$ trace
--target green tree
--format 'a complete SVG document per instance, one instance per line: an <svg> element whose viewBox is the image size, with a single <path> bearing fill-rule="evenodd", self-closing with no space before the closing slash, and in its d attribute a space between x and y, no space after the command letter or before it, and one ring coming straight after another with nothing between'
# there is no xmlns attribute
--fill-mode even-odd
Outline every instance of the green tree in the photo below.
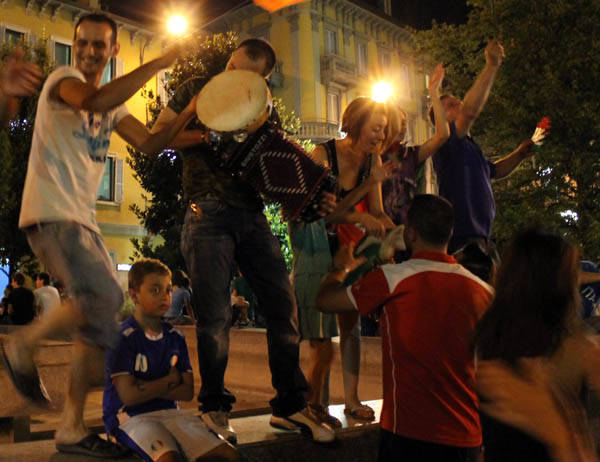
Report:
<svg viewBox="0 0 600 462"><path fill-rule="evenodd" d="M499 72L486 107L473 128L474 135L488 156L495 159L511 151L522 141L529 137L541 117L547 115L552 118L552 134L533 161L527 161L510 178L493 183L498 207L493 233L502 247L514 232L534 222L556 229L582 245L584 256L597 261L600 257L600 218L597 213L600 184L599 172L600 162L599 142L600 116L598 95L600 91L600 60L594 58L600 50L600 0L556 0L551 2L538 0L470 0L471 11L466 25L454 26L434 23L431 30L416 33L419 53L432 63L445 62L447 90L462 97L484 65L483 48L491 36L499 36L506 50L506 57Z"/></svg>
<svg viewBox="0 0 600 462"><path fill-rule="evenodd" d="M127 161L134 171L134 176L147 193L142 197L147 204L144 208L134 205L130 208L141 221L151 236L131 239L135 249L134 258L143 256L159 259L172 268L184 268L185 264L179 249L181 230L185 214L186 206L183 200L182 173L182 160L176 151L166 150L157 157L152 158L128 146L129 157ZM237 36L232 33L215 35L195 41L191 48L191 53L177 63L169 75L165 88L167 95L171 98L181 83L193 77L208 81L211 77L224 70L228 59L237 44ZM291 266L291 253L286 225L279 218L278 207L274 204L267 204L265 212L275 235L280 241L287 265ZM300 127L300 122L294 113L287 110L280 99L274 98L274 106L280 116L283 129L294 139ZM148 90L145 94L148 101L149 127L154 123L165 102ZM314 146L308 141L299 142L304 148L310 151Z"/></svg>
<svg viewBox="0 0 600 462"><path fill-rule="evenodd" d="M27 168L37 104L38 93L22 100L18 116L5 127L0 127L0 185L0 266L8 266L10 275L18 269L23 269L26 273L31 273L31 269L37 265L26 239L25 234L18 228L21 200ZM19 44L25 51L26 59L38 64L42 70L45 78L51 70L51 66L45 40L39 40L35 46L31 47L23 43ZM14 47L6 43L0 48L0 62L13 52Z"/></svg>

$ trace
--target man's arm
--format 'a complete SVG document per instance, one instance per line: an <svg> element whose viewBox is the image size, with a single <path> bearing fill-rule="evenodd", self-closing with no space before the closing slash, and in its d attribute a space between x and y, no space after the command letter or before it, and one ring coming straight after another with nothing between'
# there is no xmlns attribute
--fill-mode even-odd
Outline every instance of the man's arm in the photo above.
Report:
<svg viewBox="0 0 600 462"><path fill-rule="evenodd" d="M0 127L18 114L20 103L19 98L32 95L40 84L42 75L38 65L24 61L24 52L21 47L17 47L12 54L7 59L0 69Z"/></svg>
<svg viewBox="0 0 600 462"><path fill-rule="evenodd" d="M146 381L136 378L130 374L117 375L112 379L120 398L124 405L129 406L140 404L158 398L178 400L191 400L193 396L193 376L191 372L182 373L173 365L168 375L156 380L150 381Z"/></svg>
<svg viewBox="0 0 600 462"><path fill-rule="evenodd" d="M52 97L63 101L72 107L98 113L106 112L124 103L136 93L150 78L162 69L170 67L181 53L181 44L172 47L162 56L146 63L128 74L118 78L99 88L92 83L82 81L75 78L66 78L60 81L51 91Z"/></svg>
<svg viewBox="0 0 600 462"><path fill-rule="evenodd" d="M456 120L456 131L458 136L462 138L468 134L473 124L483 109L487 100L496 75L504 56L504 49L497 39L493 39L488 44L485 49L486 64L483 70L479 75L471 88L465 95L462 109Z"/></svg>
<svg viewBox="0 0 600 462"><path fill-rule="evenodd" d="M494 179L500 179L505 177L512 173L518 166L521 162L532 155L531 147L533 143L530 138L520 144L516 150L494 163L495 171Z"/></svg>
<svg viewBox="0 0 600 462"><path fill-rule="evenodd" d="M183 149L192 146L194 146L207 141L207 132L197 129L190 130L182 130L175 136L168 145L169 148L176 149ZM170 124L173 120L177 118L177 113L168 107L164 107L150 131L152 133L156 133L162 130Z"/></svg>
<svg viewBox="0 0 600 462"><path fill-rule="evenodd" d="M435 135L418 148L418 163L420 164L437 152L450 136L450 129L446 117L445 111L442 106L440 98L439 89L444 78L445 71L443 66L440 62L436 67L429 81L429 92L432 104L435 122Z"/></svg>
<svg viewBox="0 0 600 462"><path fill-rule="evenodd" d="M187 124L195 115L195 104L196 98L195 97L184 110L167 124L164 125L162 130L154 132L151 131L143 124L134 117L129 115L120 120L116 128L117 133L126 141L137 149L149 155L155 155L159 153L168 146L171 141L180 133Z"/></svg>
<svg viewBox="0 0 600 462"><path fill-rule="evenodd" d="M317 308L321 311L327 313L352 312L356 312L357 308L348 295L347 290L343 283L348 273L357 267L364 261L364 257L358 260L354 258L354 244L348 247L342 246L335 256L333 268L326 276L322 282L317 297Z"/></svg>

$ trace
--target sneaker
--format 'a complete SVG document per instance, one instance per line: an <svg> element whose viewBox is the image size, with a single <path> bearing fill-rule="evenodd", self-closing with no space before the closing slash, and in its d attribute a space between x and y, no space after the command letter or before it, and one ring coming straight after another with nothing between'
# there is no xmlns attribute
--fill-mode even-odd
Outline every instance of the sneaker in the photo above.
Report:
<svg viewBox="0 0 600 462"><path fill-rule="evenodd" d="M313 441L320 443L329 443L334 441L335 437L334 431L327 425L323 423L312 413L307 406L304 409L289 416L283 417L273 415L270 420L270 425L276 428L287 430L295 430L300 429L302 433L306 434L311 437Z"/></svg>
<svg viewBox="0 0 600 462"><path fill-rule="evenodd" d="M213 411L203 412L200 417L210 430L211 430L219 435L231 444L237 444L237 434L233 428L229 425L229 414L227 411L218 411Z"/></svg>

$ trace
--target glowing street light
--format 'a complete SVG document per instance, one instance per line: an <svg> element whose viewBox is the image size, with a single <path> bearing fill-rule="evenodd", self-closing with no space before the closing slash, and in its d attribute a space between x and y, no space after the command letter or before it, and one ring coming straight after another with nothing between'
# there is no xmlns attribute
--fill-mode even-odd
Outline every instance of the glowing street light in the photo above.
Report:
<svg viewBox="0 0 600 462"><path fill-rule="evenodd" d="M375 83L372 90L372 99L379 103L384 103L392 96L393 90L392 86L388 82L382 81L378 81L380 82Z"/></svg>
<svg viewBox="0 0 600 462"><path fill-rule="evenodd" d="M167 28L170 34L175 35L183 35L186 31L188 26L187 21L185 17L181 15L174 15L169 18L167 24Z"/></svg>

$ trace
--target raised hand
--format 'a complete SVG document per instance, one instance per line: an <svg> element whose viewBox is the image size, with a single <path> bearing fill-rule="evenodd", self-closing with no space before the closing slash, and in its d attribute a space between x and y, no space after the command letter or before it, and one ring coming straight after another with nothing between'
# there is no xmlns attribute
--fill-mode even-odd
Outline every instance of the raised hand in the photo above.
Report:
<svg viewBox="0 0 600 462"><path fill-rule="evenodd" d="M490 65L495 67L499 67L502 63L503 59L505 56L504 48L497 39L492 39L488 44L485 49L486 63Z"/></svg>
<svg viewBox="0 0 600 462"><path fill-rule="evenodd" d="M42 76L42 72L38 66L24 60L24 52L21 47L17 47L11 55L7 59L0 69L0 90L5 96L12 97L22 97L32 95L40 85Z"/></svg>
<svg viewBox="0 0 600 462"><path fill-rule="evenodd" d="M445 70L442 63L439 63L434 69L434 70L430 77L429 82L429 86L428 88L430 96L439 96L439 90L443 81L445 74Z"/></svg>

